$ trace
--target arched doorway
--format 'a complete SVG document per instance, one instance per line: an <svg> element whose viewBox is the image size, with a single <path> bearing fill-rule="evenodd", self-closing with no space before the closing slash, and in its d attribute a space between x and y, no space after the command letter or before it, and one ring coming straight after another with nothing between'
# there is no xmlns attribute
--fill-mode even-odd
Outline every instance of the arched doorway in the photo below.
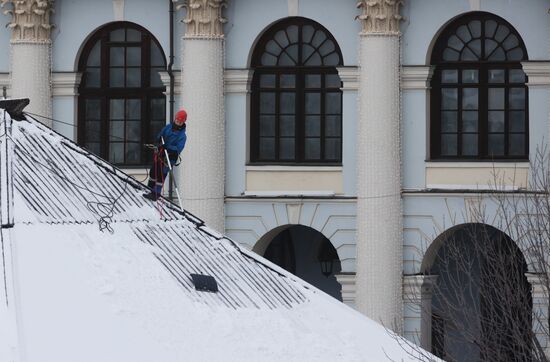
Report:
<svg viewBox="0 0 550 362"><path fill-rule="evenodd" d="M531 361L532 323L532 302L530 286L525 275L527 266L523 255L513 240L504 233L490 226L483 224L464 224L451 229L434 242L438 248L433 254L434 258L427 270L428 274L437 275L437 282L433 293L431 306L432 314L432 352L443 359L455 361Z"/></svg>
<svg viewBox="0 0 550 362"><path fill-rule="evenodd" d="M334 276L341 271L341 264L336 250L329 240L321 233L309 227L298 225L293 225L275 230L265 235L266 239L259 241L255 250L267 259L337 299L342 301L340 285Z"/></svg>

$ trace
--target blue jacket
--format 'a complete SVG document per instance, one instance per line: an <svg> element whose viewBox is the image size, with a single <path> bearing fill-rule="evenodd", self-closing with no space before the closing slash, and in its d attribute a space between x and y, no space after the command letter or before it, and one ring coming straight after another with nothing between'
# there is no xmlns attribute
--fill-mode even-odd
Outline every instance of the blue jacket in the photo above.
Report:
<svg viewBox="0 0 550 362"><path fill-rule="evenodd" d="M162 136L164 140L164 148L168 151L170 159L177 158L180 153L184 149L186 141L186 132L185 128L180 129L176 131L172 130L172 124L168 124L161 130L158 136L159 143Z"/></svg>

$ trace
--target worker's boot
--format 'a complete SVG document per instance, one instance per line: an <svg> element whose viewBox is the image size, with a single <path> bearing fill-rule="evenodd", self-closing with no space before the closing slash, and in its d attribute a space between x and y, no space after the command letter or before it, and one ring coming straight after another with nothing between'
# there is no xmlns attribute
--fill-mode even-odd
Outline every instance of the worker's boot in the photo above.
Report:
<svg viewBox="0 0 550 362"><path fill-rule="evenodd" d="M159 194L153 191L149 192L151 193L144 194L144 197L152 201L157 201L160 196Z"/></svg>

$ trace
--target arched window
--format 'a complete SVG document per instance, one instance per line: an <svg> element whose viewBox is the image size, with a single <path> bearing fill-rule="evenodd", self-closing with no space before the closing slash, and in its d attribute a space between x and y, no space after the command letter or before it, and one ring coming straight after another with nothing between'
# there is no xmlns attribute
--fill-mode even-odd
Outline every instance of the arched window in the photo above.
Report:
<svg viewBox="0 0 550 362"><path fill-rule="evenodd" d="M258 163L325 163L341 164L342 155L342 101L341 82L336 67L342 65L342 56L338 45L332 35L318 23L301 17L292 17L276 23L262 35L253 53L252 66L254 73L252 85L251 161Z"/></svg>
<svg viewBox="0 0 550 362"><path fill-rule="evenodd" d="M527 51L521 38L514 28L503 19L488 13L476 12L461 17L451 22L437 39L432 56L432 62L434 73L431 84L431 159L528 159L528 91L526 85L526 77L520 62L527 59Z"/></svg>
<svg viewBox="0 0 550 362"><path fill-rule="evenodd" d="M116 22L103 27L93 34L84 46L79 62L79 70L83 75L79 91L78 132L78 143L94 153L115 164L130 166L146 165L149 161L150 155L143 150L143 143L150 143L165 123L165 89L158 73L166 69L165 57L157 40L143 27L127 22Z"/></svg>

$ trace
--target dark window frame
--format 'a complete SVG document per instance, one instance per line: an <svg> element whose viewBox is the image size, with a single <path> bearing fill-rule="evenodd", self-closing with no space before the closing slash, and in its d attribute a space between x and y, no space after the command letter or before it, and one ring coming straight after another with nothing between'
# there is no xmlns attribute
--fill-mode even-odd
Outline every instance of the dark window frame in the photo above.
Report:
<svg viewBox="0 0 550 362"><path fill-rule="evenodd" d="M529 155L529 94L527 84L528 80L526 75L523 82L511 83L509 79L509 70L522 69L521 62L528 59L527 50L519 33L505 20L495 15L484 12L474 12L462 16L452 21L439 36L435 44L431 60L434 71L431 81L430 100L430 161L490 161L494 160L503 161L528 161ZM449 61L443 59L443 52L448 47L447 42L450 37L456 34L458 28L476 20L483 22L492 20L507 27L511 34L516 36L519 44L514 48L520 48L523 52L522 60L490 61L483 59L484 46L481 47L482 59L475 61ZM461 129L462 123L462 100L461 92L463 88L478 88L477 129L477 155L463 155L461 138L463 133ZM457 155L444 155L442 151L442 118L442 91L446 88L458 89L456 116L456 132L447 132L451 135L456 133L456 141ZM491 88L504 89L504 108L497 110L504 113L504 132L489 132L489 112L488 95ZM523 108L519 110L524 112L524 132L510 132L510 112L514 111L508 101L509 93L512 88L523 88L525 97ZM502 135L504 138L504 155L489 154L489 134ZM510 154L510 137L515 134L520 134L524 136L523 154ZM504 70L505 78L504 83L490 83L487 75L490 70ZM462 81L461 76L462 70L478 70L478 81L474 83L467 83ZM444 70L458 70L458 82L450 83L444 83L441 78ZM482 45L485 40L485 26L481 26L481 33ZM502 45L503 40L495 49Z"/></svg>
<svg viewBox="0 0 550 362"><path fill-rule="evenodd" d="M157 119L152 120L152 102L161 98L166 105L165 86L151 86L152 72L161 69L166 70L166 57L158 40L145 28L130 22L123 21L108 24L95 31L84 46L79 59L78 69L82 74L82 80L79 87L77 141L79 145L85 146L89 135L86 131L86 101L95 99L99 100L101 105L100 118L99 156L109 161L110 134L109 136L110 122L109 118L110 100L117 99L127 100L131 99L140 100L140 132L139 141L129 141L127 126L128 120L125 114L124 121L124 131L125 139L120 141L123 145L124 153L122 162L113 162L114 164L130 168L140 168L147 165L151 162L151 155L143 150L142 144L152 142L156 134L150 130ZM126 85L127 69L140 69L140 86L128 86L114 87L110 86L110 49L114 47L123 47L125 54L127 48L140 46L140 66L127 66L128 56L124 56L124 81ZM94 47L99 42L100 52L100 65L89 68L100 68L99 81L99 87L89 86L86 72L88 59ZM125 40L128 30L138 31L142 38L138 41L113 41L109 39L111 32L124 28ZM129 144L136 144L141 148L138 162L128 163L126 150ZM163 66L151 65L151 44L155 44L159 48ZM117 141L120 137L111 137L111 141ZM165 123L166 115L164 110L163 118Z"/></svg>
<svg viewBox="0 0 550 362"><path fill-rule="evenodd" d="M256 165L342 165L343 139L342 119L343 98L340 79L338 86L326 87L326 76L331 74L338 75L336 67L343 65L342 53L336 40L328 30L321 25L309 19L300 17L291 17L283 20L273 25L262 35L254 49L251 65L254 72L251 85L250 163ZM298 65L290 66L275 65L270 66L262 65L261 59L267 43L273 39L276 33L293 25L298 26L298 44L309 44L302 41L302 26L311 25L315 30L323 32L327 39L316 48L317 50L328 40L334 44L334 49L325 56L335 53L339 56L338 64L334 66L309 66L302 64L302 47L298 45ZM320 146L320 159L305 159L305 142L306 138L305 125L305 97L308 92L315 92L320 94L320 136L311 138L319 138ZM273 136L275 145L275 155L273 159L261 158L259 149L260 137L260 96L264 92L275 93L275 111L272 115L275 120L275 136ZM294 159L282 159L280 151L280 140L285 137L280 137L280 116L287 114L280 111L279 102L280 94L287 92L295 94L294 125ZM339 93L339 102L340 111L335 113L326 113L325 98L328 93ZM338 158L326 159L326 139L339 140L340 145ZM326 116L339 117L339 131L337 136L326 136ZM306 88L305 81L306 75L321 75L321 88ZM260 79L262 75L275 75L275 87L264 88L260 86ZM295 77L294 87L280 87L281 75L291 75ZM283 54L286 48L279 55Z"/></svg>

